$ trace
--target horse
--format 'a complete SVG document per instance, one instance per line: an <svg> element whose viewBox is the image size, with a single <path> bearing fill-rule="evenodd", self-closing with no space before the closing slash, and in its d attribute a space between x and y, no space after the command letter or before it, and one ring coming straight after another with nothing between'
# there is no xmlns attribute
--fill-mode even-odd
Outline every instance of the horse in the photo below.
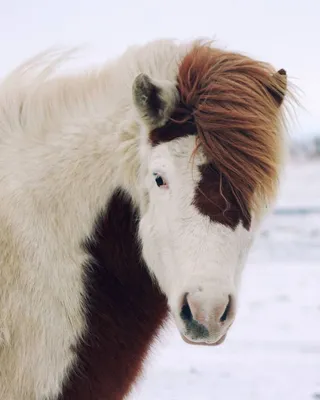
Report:
<svg viewBox="0 0 320 400"><path fill-rule="evenodd" d="M217 345L223 342L235 319L242 273L251 247L260 225L276 199L285 150L285 109L283 105L288 92L287 72L239 53L223 50L206 40L183 41L160 39L127 48L125 52L102 66L70 73L59 71L60 65L71 57L72 51L48 50L26 61L2 79L0 90L0 398L7 400L121 400L128 394L139 377L152 344L170 315L185 342L197 345Z"/></svg>

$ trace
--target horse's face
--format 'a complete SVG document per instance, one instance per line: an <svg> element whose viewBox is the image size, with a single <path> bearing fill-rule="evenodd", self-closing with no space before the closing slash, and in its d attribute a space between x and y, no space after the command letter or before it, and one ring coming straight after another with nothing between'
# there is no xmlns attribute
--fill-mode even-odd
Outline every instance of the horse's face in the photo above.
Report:
<svg viewBox="0 0 320 400"><path fill-rule="evenodd" d="M189 136L178 140L150 147L148 160L143 178L144 182L146 201L140 224L140 232L143 256L150 270L155 276L161 288L166 294L178 327L183 336L193 342L217 343L225 334L235 318L239 278L252 240L253 230L252 225L242 221L242 213L228 191L230 212L226 209L227 205L219 190L221 182L220 176L212 166L206 164L205 158L198 157L192 158L196 138Z"/></svg>
<svg viewBox="0 0 320 400"><path fill-rule="evenodd" d="M221 343L235 318L239 283L244 264L258 224L258 218L254 217L252 205L259 179L263 179L270 184L275 163L273 159L269 161L265 154L273 151L274 143L258 139L257 146L246 153L249 135L239 134L230 128L227 134L239 141L239 152L232 156L227 152L222 159L216 148L220 143L214 130L211 135L215 141L211 154L217 156L209 158L203 146L195 152L199 135L194 125L182 118L179 124L168 119L179 115L179 98L176 86L165 82L155 82L145 75L141 75L134 81L133 96L141 125L141 216L139 229L143 256L149 269L166 295L177 325L182 335L188 342L214 344ZM243 125L249 120L253 127L252 116L256 114L264 121L271 121L276 108L281 102L277 92L272 103L266 92L261 89L261 95L252 104L253 112L251 116L247 103L243 109ZM232 120L229 102L225 107L225 125ZM261 115L253 108L257 105L262 110L269 110L271 115ZM233 96L232 100L237 106L242 98ZM220 107L220 115L211 117L213 121L222 117ZM256 92L249 87L248 96ZM242 183L236 186L234 177ZM210 118L207 111L202 119ZM266 132L264 126L258 134ZM243 96L247 96L245 84ZM267 204L259 204L261 210ZM237 113L237 118L242 118L242 114ZM271 131L265 135L271 137ZM264 95L267 99L264 105Z"/></svg>

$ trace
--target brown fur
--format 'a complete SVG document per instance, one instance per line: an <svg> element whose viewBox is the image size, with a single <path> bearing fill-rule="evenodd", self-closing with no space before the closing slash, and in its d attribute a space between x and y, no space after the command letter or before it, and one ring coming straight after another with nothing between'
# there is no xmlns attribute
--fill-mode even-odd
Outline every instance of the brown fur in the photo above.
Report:
<svg viewBox="0 0 320 400"><path fill-rule="evenodd" d="M195 193L194 203L198 210L203 214L209 216L211 220L228 226L234 230L241 221L245 229L249 230L251 223L250 210L243 210L239 205L239 203L235 196L230 184L226 178L216 169L214 165L209 163L210 164L205 164L200 167L201 179ZM247 206L246 205L243 201L243 206Z"/></svg>
<svg viewBox="0 0 320 400"><path fill-rule="evenodd" d="M132 384L140 374L143 362L151 343L167 316L167 301L152 282L146 267L141 259L137 239L137 214L129 201L120 190L112 198L106 214L102 215L97 224L93 240L87 242L85 246L90 254L95 258L95 262L86 268L86 312L88 329L83 339L75 350L78 356L78 361L66 382L60 400L122 400L131 388Z"/></svg>
<svg viewBox="0 0 320 400"><path fill-rule="evenodd" d="M149 136L153 145L189 134L197 134L198 146L204 151L209 161L221 174L221 179L228 181L228 186L247 220L251 217L249 211L260 205L262 199L266 202L273 199L277 186L282 153L282 136L279 131L283 122L282 115L279 111L286 89L286 74L283 69L276 73L268 64L256 61L242 55L213 48L207 44L197 43L181 62L178 77L178 88L180 95L180 102L171 119L166 126L153 130ZM204 198L212 198L212 191L202 179L201 192L204 197L200 202L205 203ZM231 198L222 192L222 196Z"/></svg>

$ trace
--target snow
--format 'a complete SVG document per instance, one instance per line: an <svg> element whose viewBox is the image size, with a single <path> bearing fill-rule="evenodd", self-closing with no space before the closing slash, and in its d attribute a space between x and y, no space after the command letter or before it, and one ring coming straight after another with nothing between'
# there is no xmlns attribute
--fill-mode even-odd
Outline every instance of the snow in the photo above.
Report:
<svg viewBox="0 0 320 400"><path fill-rule="evenodd" d="M250 255L243 279L238 315L225 343L217 347L203 347L186 345L181 339L173 323L162 334L160 340L154 347L145 368L145 374L129 397L131 400L320 400L320 162L312 162L289 165L277 207L277 212L268 218Z"/></svg>

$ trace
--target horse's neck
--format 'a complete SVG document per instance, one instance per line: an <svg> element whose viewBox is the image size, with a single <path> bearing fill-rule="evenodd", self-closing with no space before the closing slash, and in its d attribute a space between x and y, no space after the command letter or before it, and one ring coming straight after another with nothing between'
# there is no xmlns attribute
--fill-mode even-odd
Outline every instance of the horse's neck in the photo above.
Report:
<svg viewBox="0 0 320 400"><path fill-rule="evenodd" d="M59 229L73 230L65 233L77 242L85 236L89 235L94 219L107 202L109 197L119 186L129 191L132 198L137 202L139 198L139 129L137 125L131 97L132 84L135 77L140 71L145 72L158 79L174 79L179 55L179 50L175 44L164 41L155 46L134 49L127 52L121 58L106 66L101 70L80 75L50 78L46 77L54 67L46 67L42 74L33 74L34 66L29 64L26 74L18 70L3 84L0 93L0 112L1 130L6 136L6 144L0 154L4 176L9 176L11 188L14 180L20 187L27 210L21 210L21 219L27 222L26 215L38 215L41 209L53 214L56 221L63 221ZM7 211L16 214L20 206L12 202L12 210Z"/></svg>
<svg viewBox="0 0 320 400"><path fill-rule="evenodd" d="M73 229L72 235L76 241L88 235L94 219L106 203L114 190L119 186L129 190L133 198L136 193L139 166L138 147L138 128L133 115L129 77L125 83L113 65L100 72L72 77L57 77L41 83L37 82L19 85L18 76L13 84L7 86L7 96L0 99L0 119L6 136L3 149L0 154L4 176L8 176L11 186L13 181L20 187L23 198L22 204L28 205L28 214L24 209L21 213L23 219L32 214L34 218L38 215L42 205L46 213L52 213L56 221L62 221L61 229ZM13 202L13 211L16 215L18 207Z"/></svg>

